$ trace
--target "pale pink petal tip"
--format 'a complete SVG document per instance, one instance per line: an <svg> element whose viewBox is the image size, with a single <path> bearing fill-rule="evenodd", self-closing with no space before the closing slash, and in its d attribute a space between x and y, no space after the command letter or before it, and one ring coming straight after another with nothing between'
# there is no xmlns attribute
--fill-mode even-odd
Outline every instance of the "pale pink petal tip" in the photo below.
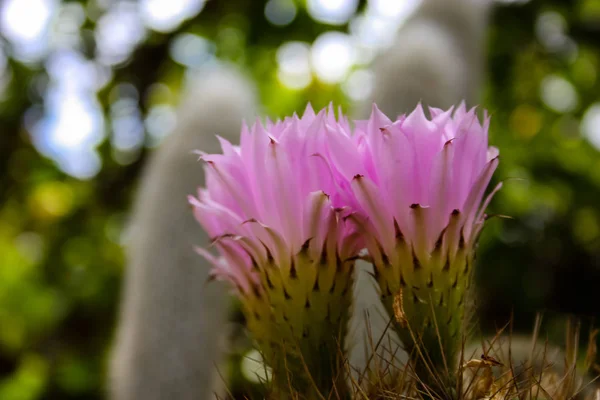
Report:
<svg viewBox="0 0 600 400"><path fill-rule="evenodd" d="M338 196L357 211L369 219L375 234L386 251L385 245L394 246L389 240L379 237L383 233L388 234L394 220L408 242L417 245L425 231L425 248L430 250L448 224L452 210L457 209L461 214L461 230L465 236L474 236L474 225L481 222L478 213L486 189L496 168L499 152L497 148L488 146L489 116L484 112L483 124L478 118L475 107L469 109L462 101L458 106L445 110L434 108L424 109L420 102L409 115L402 115L389 124L374 103L369 121L357 121L351 140L352 146L345 145L345 136L338 132L332 132L336 127L328 127L330 142L328 157L338 177L343 193ZM424 226L415 226L411 219L411 204L419 204L422 208L422 218ZM354 177L358 173L373 185L368 191L353 188ZM367 196L371 191L378 196ZM360 162L355 159L358 150ZM341 150L349 147L357 150Z"/></svg>
<svg viewBox="0 0 600 400"><path fill-rule="evenodd" d="M258 258L270 254L284 264L310 240L311 252L316 255L334 236L342 259L353 257L364 240L376 239L381 248L369 249L378 252L393 252L394 237L400 234L408 244L424 255L431 250L449 224L453 210L459 210L460 219L458 229L468 242L478 234L489 198L484 202L485 192L498 163L499 150L488 146L489 118L485 112L483 122L478 119L475 108L468 109L463 101L456 107L445 110L417 105L413 111L392 121L373 104L370 119L350 124L341 111L336 120L333 104L316 113L309 103L300 118L296 115L277 122L255 122L250 129L243 124L239 148L220 138L223 154L196 153L211 166L207 168L206 187L197 198L189 198L197 219L212 238L226 234L244 238L244 245L228 240L227 250L222 250L227 267L218 264L214 271L238 285L240 280L253 279L250 273L252 260L247 249ZM327 193L327 201L317 193ZM255 221L259 224L245 224L244 221Z"/></svg>
<svg viewBox="0 0 600 400"><path fill-rule="evenodd" d="M360 164L359 155L353 144L348 121L341 113L336 120L333 104L316 113L309 103L300 117L295 115L274 122L267 118L264 124L258 119L249 127L242 123L239 147L219 137L223 154L207 154L200 151L196 152L207 164L205 189L199 191L199 196L187 199L194 210L195 217L211 238L228 238L214 243L222 256L218 261L205 252L200 253L213 264L214 276L231 281L236 287L247 288L255 284L252 262L264 262L271 256L282 267L309 241L311 255L317 257L327 243L337 244L340 258L346 259L355 255L357 242L355 229L336 217L337 213L329 195L314 197L314 193L338 194L340 183L328 156L331 142L328 131L343 132L346 147ZM341 151L342 162L347 162L347 154Z"/></svg>

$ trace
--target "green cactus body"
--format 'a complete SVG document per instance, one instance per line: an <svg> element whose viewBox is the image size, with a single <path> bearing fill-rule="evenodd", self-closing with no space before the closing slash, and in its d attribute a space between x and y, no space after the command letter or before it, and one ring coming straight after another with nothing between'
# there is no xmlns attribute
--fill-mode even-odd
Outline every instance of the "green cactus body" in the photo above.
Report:
<svg viewBox="0 0 600 400"><path fill-rule="evenodd" d="M373 258L376 279L378 283L382 300L390 316L396 319L394 327L410 356L415 372L421 381L432 391L443 397L452 397L448 394L454 391L456 358L465 333L466 307L468 291L470 284L473 259L473 243L466 243L459 229L461 216L459 212L453 212L448 225L440 235L431 253L422 253L407 244L404 237L396 224L395 253L385 255L382 251L379 256Z"/></svg>
<svg viewBox="0 0 600 400"><path fill-rule="evenodd" d="M261 287L243 299L243 305L249 329L267 363L273 370L272 398L291 398L292 393L308 400L320 398L319 394L327 398L333 390L335 398L348 398L345 380L344 350L350 311L352 302L354 261L343 261L337 255L335 249L331 252L324 251L321 258L316 260L309 258L308 243L290 260L289 265L281 266L274 265L273 258L269 256L265 263L254 263L260 275Z"/></svg>

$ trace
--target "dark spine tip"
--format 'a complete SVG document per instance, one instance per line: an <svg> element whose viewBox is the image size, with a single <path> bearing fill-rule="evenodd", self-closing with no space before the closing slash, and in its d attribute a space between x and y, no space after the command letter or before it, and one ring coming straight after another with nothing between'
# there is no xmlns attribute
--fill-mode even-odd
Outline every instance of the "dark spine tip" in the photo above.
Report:
<svg viewBox="0 0 600 400"><path fill-rule="evenodd" d="M314 238L310 237L302 244L300 251L300 253L305 253L308 251L310 244L310 243L313 239Z"/></svg>
<svg viewBox="0 0 600 400"><path fill-rule="evenodd" d="M406 287L406 283L402 275L400 277L400 283L401 287Z"/></svg>
<svg viewBox="0 0 600 400"><path fill-rule="evenodd" d="M258 285L252 285L252 289L255 296L255 297L259 299L262 298L262 294L261 293Z"/></svg>
<svg viewBox="0 0 600 400"><path fill-rule="evenodd" d="M450 268L450 261L448 260L446 260L446 262L443 267L442 270L442 272L449 272Z"/></svg>
<svg viewBox="0 0 600 400"><path fill-rule="evenodd" d="M353 178L355 180L359 180L363 178L364 176L360 174L356 174Z"/></svg>
<svg viewBox="0 0 600 400"><path fill-rule="evenodd" d="M434 252L435 251L439 251L441 248L443 242L443 238L446 231L446 228L444 228L441 232L435 244Z"/></svg>
<svg viewBox="0 0 600 400"><path fill-rule="evenodd" d="M395 238L398 240L403 240L404 238L398 223L396 219L394 217L394 222Z"/></svg>
<svg viewBox="0 0 600 400"><path fill-rule="evenodd" d="M421 265L413 249L412 255L413 261L413 266L414 270L417 270L421 268Z"/></svg>
<svg viewBox="0 0 600 400"><path fill-rule="evenodd" d="M290 266L290 275L289 273L290 279L294 280L298 278L297 271L296 269L294 260L292 258Z"/></svg>
<svg viewBox="0 0 600 400"><path fill-rule="evenodd" d="M291 300L291 297L285 288L283 289L284 297L287 300Z"/></svg>
<svg viewBox="0 0 600 400"><path fill-rule="evenodd" d="M265 248L267 255L267 262L271 264L274 262L274 258L270 250L266 245Z"/></svg>
<svg viewBox="0 0 600 400"><path fill-rule="evenodd" d="M319 276L317 275L315 282L312 289L313 292L318 292L320 291L319 280Z"/></svg>
<svg viewBox="0 0 600 400"><path fill-rule="evenodd" d="M339 256L339 255L336 249L335 259L336 265L336 274L338 274L342 272L343 270L343 264L344 264Z"/></svg>
<svg viewBox="0 0 600 400"><path fill-rule="evenodd" d="M381 253L382 261L383 263L386 268L390 268L391 266L391 262L390 264L389 257L383 252Z"/></svg>
<svg viewBox="0 0 600 400"><path fill-rule="evenodd" d="M420 204L416 203L414 203L410 205L411 210L412 209L416 209L421 207Z"/></svg>
<svg viewBox="0 0 600 400"><path fill-rule="evenodd" d="M270 290L273 290L274 288L274 286L270 278L270 277L266 271L265 272L265 278L267 285Z"/></svg>
<svg viewBox="0 0 600 400"><path fill-rule="evenodd" d="M326 246L324 246L322 251L321 254L320 261L319 259L320 264L322 267L326 267L327 265L328 255Z"/></svg>
<svg viewBox="0 0 600 400"><path fill-rule="evenodd" d="M336 286L336 281L334 280L332 285L330 289L329 290L329 294L333 294L334 291Z"/></svg>
<svg viewBox="0 0 600 400"><path fill-rule="evenodd" d="M433 278L431 274L427 283L427 287L429 288L433 288Z"/></svg>
<svg viewBox="0 0 600 400"><path fill-rule="evenodd" d="M305 302L304 308L306 309L310 309L311 305L309 299L307 298Z"/></svg>
<svg viewBox="0 0 600 400"><path fill-rule="evenodd" d="M456 209L454 209L451 213L452 216L456 216L460 215L460 210Z"/></svg>
<svg viewBox="0 0 600 400"><path fill-rule="evenodd" d="M341 295L342 297L346 295L347 294L350 287L350 283L347 283L342 292L341 291Z"/></svg>
<svg viewBox="0 0 600 400"><path fill-rule="evenodd" d="M413 303L417 304L418 302L419 304L419 299L414 292L412 295L413 299L412 297Z"/></svg>
<svg viewBox="0 0 600 400"><path fill-rule="evenodd" d="M256 320L259 321L261 320L261 318L259 314L257 313L259 312L254 311L253 315Z"/></svg>

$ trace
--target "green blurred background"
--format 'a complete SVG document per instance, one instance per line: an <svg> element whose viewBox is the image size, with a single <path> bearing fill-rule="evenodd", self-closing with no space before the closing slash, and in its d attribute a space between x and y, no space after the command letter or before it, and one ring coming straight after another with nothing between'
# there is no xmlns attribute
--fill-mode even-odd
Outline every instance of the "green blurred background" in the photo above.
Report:
<svg viewBox="0 0 600 400"><path fill-rule="evenodd" d="M123 268L123 238L129 207L145 158L175 126L174 109L181 89L198 68L223 60L237 64L256 78L265 115L283 116L304 108L306 100L321 108L332 100L350 110L353 103L369 97L372 80L369 64L375 55L387 46L417 0L161 0L117 1L3 0L0 4L0 400L66 399L101 399L109 346L114 332ZM495 180L507 180L491 209L514 218L490 220L479 247L480 310L484 328L491 331L515 312L515 329L530 329L535 310L596 316L600 315L600 63L600 0L497 1L488 36L487 75L483 104L492 114L491 142L500 148L501 164Z"/></svg>

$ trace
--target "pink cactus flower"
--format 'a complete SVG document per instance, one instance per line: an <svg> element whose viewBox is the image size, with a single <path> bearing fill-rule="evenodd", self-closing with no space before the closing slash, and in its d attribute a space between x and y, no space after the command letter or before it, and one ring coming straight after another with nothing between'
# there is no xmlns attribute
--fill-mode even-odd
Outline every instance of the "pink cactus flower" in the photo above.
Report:
<svg viewBox="0 0 600 400"><path fill-rule="evenodd" d="M415 334L428 350L428 362L438 366L451 364L462 337L466 290L469 286L474 246L484 222L484 211L492 196L484 200L484 193L498 164L498 149L488 146L489 116L480 123L474 109L468 111L462 103L456 110L429 109L429 119L420 105L411 113L392 122L374 106L370 119L356 122L354 132L340 125L328 125L328 158L340 189L333 198L335 204L345 204L349 211L344 218L354 221L361 231L374 266L374 274L389 313L398 320L397 330L408 351L415 351Z"/></svg>
<svg viewBox="0 0 600 400"><path fill-rule="evenodd" d="M370 120L356 121L353 129L343 115L336 121L332 109L315 114L309 105L302 118L294 116L281 122L255 123L251 129L243 128L239 148L220 138L224 154L200 154L206 165L206 188L199 190L198 197L190 197L196 218L213 239L221 257L215 257L203 249L197 250L214 265L213 276L233 283L241 299L250 329L282 387L288 385L289 371L294 370L296 388L306 387L308 381L315 382L320 391L330 394L342 364L337 355L343 345L351 300L354 261L363 247L368 249L384 304L397 321L396 329L407 349L414 355L418 337L427 350L422 362L415 360L417 372L421 378L431 369L438 370L452 362L464 331L465 299L470 282L475 243L484 223L484 211L499 185L484 201L484 193L498 164L498 150L488 146L489 117L480 123L474 110L467 111L464 105L449 110L429 109L429 119L420 105L412 113L393 122L374 107ZM333 358L323 361L325 352Z"/></svg>
<svg viewBox="0 0 600 400"><path fill-rule="evenodd" d="M212 263L214 277L232 282L242 302L249 328L270 365L285 387L289 386L287 372L291 369L298 390L308 386L304 365L294 361L299 351L319 389L328 393L340 372L339 349L343 347L352 293L354 259L363 244L354 224L340 217L342 210L334 208L330 196L335 194L336 184L327 162L324 158L328 124L350 128L347 120L341 115L338 123L332 110L323 110L316 115L309 105L301 119L295 115L280 122L255 123L251 129L242 127L240 147L220 138L223 154L200 154L205 163L206 187L199 190L198 196L189 198L196 218L211 237L221 256L217 258L202 248L197 250ZM323 350L331 360L323 362ZM301 349L293 349L299 342Z"/></svg>
<svg viewBox="0 0 600 400"><path fill-rule="evenodd" d="M483 124L479 122L474 109L467 111L463 104L455 110L430 109L432 118L428 119L420 105L410 114L392 122L374 106L370 120L357 121L353 134L347 129L328 126L328 158L333 166L341 191L336 195L335 202L344 203L357 212L350 217L367 218L362 223L371 236L369 251L377 261L382 255L395 253L397 235L402 235L407 247L413 250L419 261L425 263L436 246L443 245L444 251L454 256L460 240L468 245L474 242L483 225L484 211L491 197L482 204L484 193L498 164L498 149L488 146L489 117L485 117Z"/></svg>

